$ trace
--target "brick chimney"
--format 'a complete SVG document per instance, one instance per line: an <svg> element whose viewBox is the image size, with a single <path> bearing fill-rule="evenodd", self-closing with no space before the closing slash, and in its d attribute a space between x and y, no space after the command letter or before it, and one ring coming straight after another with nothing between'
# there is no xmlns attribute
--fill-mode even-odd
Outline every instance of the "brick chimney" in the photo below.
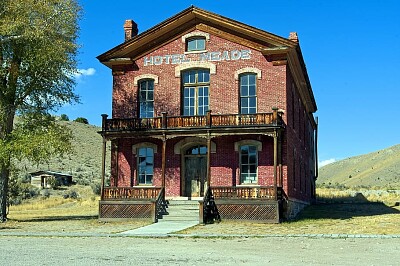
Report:
<svg viewBox="0 0 400 266"><path fill-rule="evenodd" d="M125 41L127 41L134 37L138 34L138 28L136 23L132 20L125 20L124 27L125 37Z"/></svg>
<svg viewBox="0 0 400 266"><path fill-rule="evenodd" d="M297 32L290 32L289 37L288 39L294 42L299 43Z"/></svg>

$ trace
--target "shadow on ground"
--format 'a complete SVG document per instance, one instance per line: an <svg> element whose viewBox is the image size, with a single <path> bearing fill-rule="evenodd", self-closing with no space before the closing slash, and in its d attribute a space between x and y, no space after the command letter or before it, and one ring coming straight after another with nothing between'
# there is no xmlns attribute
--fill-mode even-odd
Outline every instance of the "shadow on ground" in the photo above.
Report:
<svg viewBox="0 0 400 266"><path fill-rule="evenodd" d="M15 221L22 222L37 222L56 221L64 221L83 220L93 220L98 219L98 216L96 215L87 215L85 216L54 216L42 217L25 219L21 220L19 219L15 219ZM14 219L10 219L11 222Z"/></svg>
<svg viewBox="0 0 400 266"><path fill-rule="evenodd" d="M353 197L335 198L336 199L326 198L319 198L316 204L309 206L302 211L296 220L315 219L348 219L356 217L363 217L379 215L394 214L400 214L400 208L393 206L389 206L381 202L370 202L360 193Z"/></svg>

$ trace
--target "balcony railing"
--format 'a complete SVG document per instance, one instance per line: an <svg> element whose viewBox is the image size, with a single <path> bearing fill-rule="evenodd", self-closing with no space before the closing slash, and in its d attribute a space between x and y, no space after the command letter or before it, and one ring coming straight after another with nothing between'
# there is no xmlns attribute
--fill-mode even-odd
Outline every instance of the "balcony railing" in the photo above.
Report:
<svg viewBox="0 0 400 266"><path fill-rule="evenodd" d="M168 116L164 112L161 117L149 118L121 118L107 119L107 115L103 115L102 131L138 131L143 130L172 129L205 128L238 127L261 126L278 126L282 124L282 113L274 109L272 113L242 114L228 114L220 115L222 114L213 115L210 110L205 116Z"/></svg>

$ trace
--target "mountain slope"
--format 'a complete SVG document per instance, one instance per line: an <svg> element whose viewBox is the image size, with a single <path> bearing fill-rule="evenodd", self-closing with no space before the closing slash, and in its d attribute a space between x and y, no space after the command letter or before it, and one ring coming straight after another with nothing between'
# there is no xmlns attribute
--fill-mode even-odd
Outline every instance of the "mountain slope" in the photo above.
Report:
<svg viewBox="0 0 400 266"><path fill-rule="evenodd" d="M352 157L324 166L319 169L319 176L317 182L318 185L340 184L352 187L362 186L373 187L381 187L400 188L400 145L397 145L378 151L363 155Z"/></svg>
<svg viewBox="0 0 400 266"><path fill-rule="evenodd" d="M19 169L21 170L20 175L24 175L28 173L40 170L48 170L72 174L74 180L83 185L88 185L95 181L99 181L101 178L102 144L102 138L97 132L102 128L91 125L70 121L58 121L58 123L66 126L72 130L73 138L72 144L74 149L73 154L67 155L62 158L57 156L50 160L49 163L36 165L32 164L28 161L24 161L17 163ZM108 144L107 153L107 165L106 174L110 172L109 167L110 152L110 148Z"/></svg>

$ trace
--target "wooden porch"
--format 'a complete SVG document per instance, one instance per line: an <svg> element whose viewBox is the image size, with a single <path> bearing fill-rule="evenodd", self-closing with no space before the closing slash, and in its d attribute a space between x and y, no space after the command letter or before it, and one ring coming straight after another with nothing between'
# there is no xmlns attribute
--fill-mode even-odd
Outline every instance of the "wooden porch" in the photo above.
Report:
<svg viewBox="0 0 400 266"><path fill-rule="evenodd" d="M252 221L271 223L278 223L280 220L280 213L282 206L282 191L281 187L267 186L248 186L242 187L226 186L224 187L209 187L204 198L199 205L199 222L204 224L222 220L229 220ZM127 219L146 219L156 223L164 215L168 213L166 210L167 204L165 200L165 189L160 187L104 187L102 191L101 199L99 207L99 219L104 220Z"/></svg>
<svg viewBox="0 0 400 266"><path fill-rule="evenodd" d="M99 205L99 220L140 219L149 220L156 223L162 215L166 214L165 189L161 187L102 187L100 204Z"/></svg>
<svg viewBox="0 0 400 266"><path fill-rule="evenodd" d="M218 136L236 134L259 134L273 137L274 143L273 157L274 161L274 185L269 187L255 186L208 187L204 199L200 204L199 216L201 222L206 223L220 219L249 220L267 222L279 222L282 177L280 152L281 148L281 131L285 129L281 113L275 107L272 112L247 115L235 114L213 114L209 110L205 116L169 116L163 112L161 117L149 118L131 118L125 119L119 118L109 119L103 114L102 129L100 133L103 137L102 192L99 215L101 219L135 218L152 219L155 223L165 210L161 208L165 205L166 153L166 144L168 139L179 136L194 136L203 135L207 140L207 161L206 172L207 184L211 184L211 138ZM106 146L107 140L122 138L139 137L145 136L162 139L161 187L104 187Z"/></svg>
<svg viewBox="0 0 400 266"><path fill-rule="evenodd" d="M209 187L200 208L202 212L203 221L200 221L205 224L221 220L258 221L256 222L273 223L279 223L281 219L281 215L280 214L282 210L283 191L281 187L266 186L227 187Z"/></svg>

